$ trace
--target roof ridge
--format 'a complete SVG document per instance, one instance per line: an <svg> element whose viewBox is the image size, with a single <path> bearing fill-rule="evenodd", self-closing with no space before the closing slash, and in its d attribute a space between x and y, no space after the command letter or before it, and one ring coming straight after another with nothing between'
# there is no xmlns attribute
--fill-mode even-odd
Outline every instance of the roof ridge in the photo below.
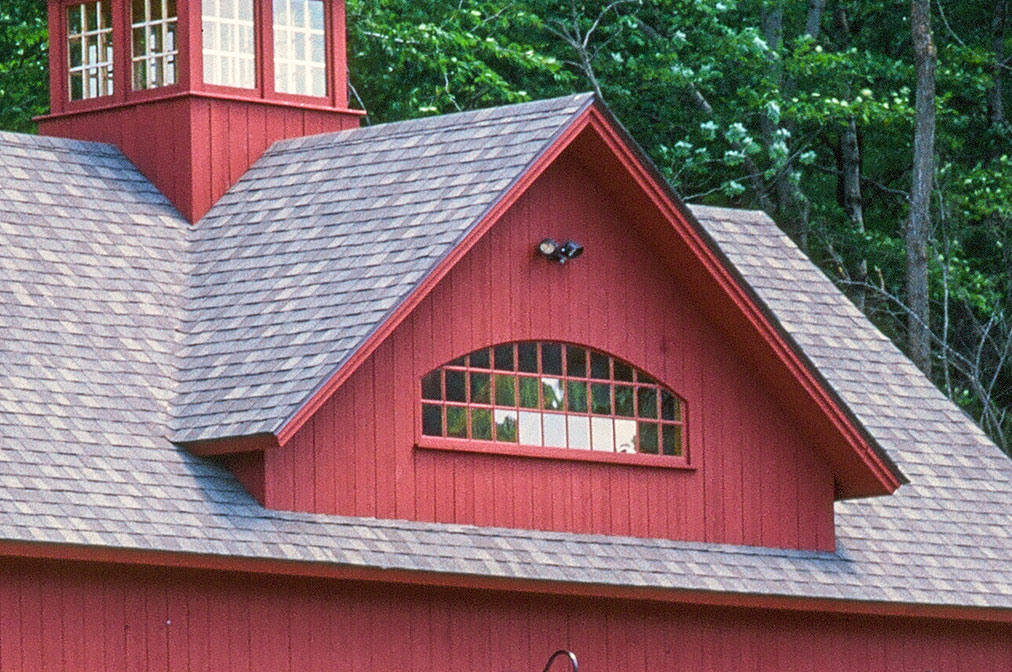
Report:
<svg viewBox="0 0 1012 672"><path fill-rule="evenodd" d="M58 151L70 152L77 146L84 146L103 151L106 155L123 154L115 145L105 142L50 136L19 132L0 130L0 144L13 147L44 147Z"/></svg>
<svg viewBox="0 0 1012 672"><path fill-rule="evenodd" d="M578 113L583 107L594 99L594 93L579 93L554 98L461 111L447 114L426 116L386 122L368 126L280 140L270 146L264 156L275 151L289 153L316 149L326 141L341 138L341 145L359 144L369 141L373 133L384 132L384 139L397 138L416 133L418 126L425 126L438 119L440 122L438 130L442 131L463 126L474 127L491 125L496 119L483 120L476 124L468 119L480 115L522 108L527 108L532 112L539 106L544 106L543 115L559 111L548 108L548 103L559 103L569 100L576 101L587 99L574 113ZM396 132L388 132L392 128L397 128ZM442 123L448 119L452 123ZM353 136L366 136L359 139Z"/></svg>

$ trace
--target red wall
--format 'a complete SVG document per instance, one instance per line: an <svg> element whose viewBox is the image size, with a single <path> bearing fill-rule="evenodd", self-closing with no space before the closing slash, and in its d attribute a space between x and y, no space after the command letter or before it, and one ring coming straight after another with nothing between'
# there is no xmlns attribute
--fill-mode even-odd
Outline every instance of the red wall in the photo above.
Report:
<svg viewBox="0 0 1012 672"><path fill-rule="evenodd" d="M40 671L195 672L323 672L439 671L444 672L540 672L550 653L563 646L578 653L581 672L713 671L732 672L986 672L1012 669L1012 647L1008 646L1008 626L927 620L757 611L454 590L441 590L238 574L32 561L5 560L0 569L0 668L6 672ZM560 660L556 670L569 670Z"/></svg>
<svg viewBox="0 0 1012 672"><path fill-rule="evenodd" d="M789 547L833 548L833 476L814 448L802 439L793 420L766 389L766 382L741 357L720 326L709 321L695 303L693 287L679 282L630 217L605 196L571 153L560 158L502 218L285 447L265 452L265 493L267 507L354 515ZM658 378L687 400L690 470L433 451L414 447L420 376L457 356L490 344L523 339L557 339L589 345L623 358ZM536 243L546 236L577 239L587 249L582 257L561 267L534 254Z"/></svg>
<svg viewBox="0 0 1012 672"><path fill-rule="evenodd" d="M198 220L232 186L272 143L278 140L358 127L357 117L337 111L306 109L263 102L218 99L188 95L44 119L39 121L40 134L110 143L119 147L127 157L175 206L191 222Z"/></svg>

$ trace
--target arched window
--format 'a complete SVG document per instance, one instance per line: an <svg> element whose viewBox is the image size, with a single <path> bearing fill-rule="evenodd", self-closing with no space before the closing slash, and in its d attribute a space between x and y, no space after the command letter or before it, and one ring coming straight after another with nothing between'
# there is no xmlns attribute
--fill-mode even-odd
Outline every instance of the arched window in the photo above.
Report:
<svg viewBox="0 0 1012 672"><path fill-rule="evenodd" d="M682 456L684 441L684 404L678 396L645 373L619 359L585 347L554 342L518 342L477 350L428 373L421 379L422 436L540 447L610 452Z"/></svg>

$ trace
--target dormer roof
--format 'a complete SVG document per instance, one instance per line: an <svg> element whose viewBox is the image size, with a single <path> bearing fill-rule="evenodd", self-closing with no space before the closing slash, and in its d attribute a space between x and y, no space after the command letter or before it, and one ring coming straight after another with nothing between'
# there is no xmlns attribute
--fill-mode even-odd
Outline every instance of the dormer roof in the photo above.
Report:
<svg viewBox="0 0 1012 672"><path fill-rule="evenodd" d="M192 237L193 274L188 292L178 398L171 430L174 442L192 442L277 433L315 391L347 360L384 319L501 197L551 143L593 100L587 94L515 106L383 125L276 143L194 229Z"/></svg>
<svg viewBox="0 0 1012 672"><path fill-rule="evenodd" d="M202 299L202 274L237 283L250 281L242 272L201 256L201 250L231 249L226 227L204 240L113 147L92 143L0 133L0 372L0 550L70 558L132 551L155 563L182 554L214 567L224 558L255 563L290 563L316 570L427 574L550 585L561 581L591 589L820 599L927 606L970 606L1012 610L1012 514L1012 463L888 341L772 223L761 213L694 207L690 214L748 289L860 426L911 481L888 497L837 503L837 552L825 553L328 516L264 510L222 469L171 444L171 431L181 431L175 399L187 399L187 366L178 362L206 342L195 335ZM328 143L348 139L327 136L284 143L273 148L208 218L253 224L283 239L285 222L304 222L310 232L323 194L338 197L350 185L301 190L307 174L330 175L325 165ZM428 138L434 172L442 169L448 147L472 145L473 156L508 156L526 124L543 127L529 135L533 153L512 158L519 170L591 100L575 97L408 124ZM348 326L370 314L380 321L393 303L371 304L391 286L379 270L394 262L420 275L439 258L437 251L416 266L397 257L395 236L363 241L348 222L347 251L362 247L352 267L378 270L361 285L362 306L342 314ZM267 343L312 342L313 334L296 326L328 317L338 308L312 305L282 280L290 273L314 274L324 254L309 238L298 256L269 267L281 283L270 297L293 304L292 327L259 333ZM376 145L363 156L406 157L401 123L361 130ZM263 375L247 364L227 362L225 351L214 351L201 364L208 375ZM511 179L504 168L468 184L470 203ZM268 239L231 251L229 259L276 253L280 246ZM230 316L224 298L206 309L226 316L233 329L246 329L256 314ZM450 245L463 230L447 231L449 218L432 235L433 246ZM291 191L259 194L259 205L241 205L258 184ZM305 366L333 367L335 362L297 350ZM446 173L444 200L453 203L453 183L466 173ZM462 211L461 220L478 217L490 201ZM392 208L410 206L380 192L376 200ZM218 393L212 389L192 395L197 408ZM498 138L498 128L512 128L511 142ZM421 209L420 226L438 210ZM390 173L379 170L372 179L382 182Z"/></svg>

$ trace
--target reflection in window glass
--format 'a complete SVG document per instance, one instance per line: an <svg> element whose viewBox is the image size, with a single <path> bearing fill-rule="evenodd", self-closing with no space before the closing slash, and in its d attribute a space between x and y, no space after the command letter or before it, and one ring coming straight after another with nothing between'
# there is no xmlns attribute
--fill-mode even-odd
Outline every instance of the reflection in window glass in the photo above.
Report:
<svg viewBox="0 0 1012 672"><path fill-rule="evenodd" d="M458 358L421 378L422 431L424 435L549 447L610 452L682 456L684 449L684 404L673 392L627 363L586 348L556 343L521 342L482 349Z"/></svg>
<svg viewBox="0 0 1012 672"><path fill-rule="evenodd" d="M568 433L568 447L579 449L590 449L590 418L586 416L567 415Z"/></svg>
<svg viewBox="0 0 1012 672"><path fill-rule="evenodd" d="M563 410L563 388L561 380L557 378L542 377L541 382L542 382L543 408L551 410Z"/></svg>
<svg viewBox="0 0 1012 672"><path fill-rule="evenodd" d="M614 421L609 418L591 417L592 449L597 451L614 452Z"/></svg>
<svg viewBox="0 0 1012 672"><path fill-rule="evenodd" d="M176 59L178 52L176 41L177 13L175 0L133 0L131 13L132 45L133 90L141 90L176 84Z"/></svg>
<svg viewBox="0 0 1012 672"><path fill-rule="evenodd" d="M256 87L255 73L253 0L202 0L203 59L204 81L209 84L251 89Z"/></svg>
<svg viewBox="0 0 1012 672"><path fill-rule="evenodd" d="M616 452L625 453L632 453L636 452L636 421L625 419L615 419L615 434Z"/></svg>
<svg viewBox="0 0 1012 672"><path fill-rule="evenodd" d="M324 14L324 4L322 0L273 0L273 30L274 36L275 92L321 97L326 96L326 72Z"/></svg>
<svg viewBox="0 0 1012 672"><path fill-rule="evenodd" d="M541 414L536 412L520 411L518 415L519 435L519 444L541 446L542 440Z"/></svg>
<svg viewBox="0 0 1012 672"><path fill-rule="evenodd" d="M517 442L517 424L518 414L514 411L499 409L494 410L496 439L500 441L513 442Z"/></svg>
<svg viewBox="0 0 1012 672"><path fill-rule="evenodd" d="M544 445L550 447L567 447L567 437L566 416L562 414L551 413L542 415L543 423Z"/></svg>
<svg viewBox="0 0 1012 672"><path fill-rule="evenodd" d="M68 60L69 100L79 100L111 95L113 91L113 56L111 2L107 0L99 0L95 2L69 5L67 9Z"/></svg>

